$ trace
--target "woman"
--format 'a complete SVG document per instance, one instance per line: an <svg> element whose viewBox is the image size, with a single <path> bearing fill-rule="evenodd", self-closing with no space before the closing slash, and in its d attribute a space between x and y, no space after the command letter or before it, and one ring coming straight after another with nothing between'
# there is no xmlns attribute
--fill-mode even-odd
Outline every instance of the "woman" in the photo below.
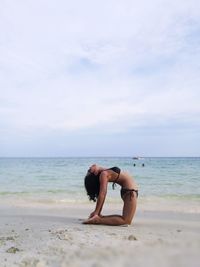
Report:
<svg viewBox="0 0 200 267"><path fill-rule="evenodd" d="M138 193L137 185L129 174L121 171L118 167L114 167L107 169L100 166L94 164L89 169L85 178L85 187L90 200L97 201L95 210L92 212L87 220L82 223L87 224L93 224L114 225L118 225L131 224L134 215L136 210ZM107 191L107 186L109 182L113 183L113 190L116 183L121 186L121 197L124 203L122 215L116 215L102 216L101 213L105 199Z"/></svg>

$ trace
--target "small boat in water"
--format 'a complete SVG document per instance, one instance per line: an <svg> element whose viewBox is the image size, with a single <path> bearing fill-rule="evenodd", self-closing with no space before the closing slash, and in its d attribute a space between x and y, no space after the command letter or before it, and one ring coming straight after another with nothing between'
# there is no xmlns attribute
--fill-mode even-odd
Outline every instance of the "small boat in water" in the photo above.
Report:
<svg viewBox="0 0 200 267"><path fill-rule="evenodd" d="M139 157L132 157L133 160L138 160L142 158Z"/></svg>

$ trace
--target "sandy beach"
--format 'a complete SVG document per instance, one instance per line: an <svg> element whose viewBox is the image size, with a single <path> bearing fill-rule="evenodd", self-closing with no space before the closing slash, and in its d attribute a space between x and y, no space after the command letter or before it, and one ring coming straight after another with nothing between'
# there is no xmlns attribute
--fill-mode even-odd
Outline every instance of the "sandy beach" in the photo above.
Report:
<svg viewBox="0 0 200 267"><path fill-rule="evenodd" d="M168 211L138 210L132 225L127 227L121 227L90 225L83 225L82 220L88 216L93 206L92 204L84 205L78 205L77 204L61 206L57 205L51 206L26 207L20 206L17 207L4 205L0 207L0 267L7 267L17 266L24 267L40 267L49 266L53 267L62 266L75 267L84 266L91 267L112 266L172 266L176 267L183 266L198 267L200 260L200 226L199 224L200 214L191 213L180 213L172 211ZM105 214L114 213L120 213L121 206L114 204L105 208Z"/></svg>

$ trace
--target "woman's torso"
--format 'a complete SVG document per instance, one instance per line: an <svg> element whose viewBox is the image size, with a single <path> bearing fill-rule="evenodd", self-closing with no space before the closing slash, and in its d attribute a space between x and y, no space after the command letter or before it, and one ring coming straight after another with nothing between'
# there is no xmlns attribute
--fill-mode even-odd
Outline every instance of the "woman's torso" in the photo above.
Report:
<svg viewBox="0 0 200 267"><path fill-rule="evenodd" d="M117 181L115 182L118 183L120 185L121 185L122 188L132 189L136 189L137 191L138 187L136 183L133 178L129 173L121 171L120 175Z"/></svg>
<svg viewBox="0 0 200 267"><path fill-rule="evenodd" d="M132 176L127 172L124 172L119 169L119 171L116 169L117 171L116 173L115 169L113 169L118 167L114 167L114 168L106 169L106 170L108 173L109 182L111 182L119 184L122 188L133 189L138 189L138 187Z"/></svg>

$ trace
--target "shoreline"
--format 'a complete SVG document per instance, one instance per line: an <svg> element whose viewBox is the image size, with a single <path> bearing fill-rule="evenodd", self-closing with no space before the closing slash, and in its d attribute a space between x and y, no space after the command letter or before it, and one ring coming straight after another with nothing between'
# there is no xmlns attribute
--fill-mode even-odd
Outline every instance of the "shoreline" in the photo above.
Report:
<svg viewBox="0 0 200 267"><path fill-rule="evenodd" d="M139 196L137 204L137 210L143 211L160 212L166 212L198 214L200 215L200 198L193 199L177 198L173 198L154 196ZM85 197L78 199L64 198L53 199L49 197L47 198L39 197L41 198L31 197L16 197L10 196L12 197L0 197L0 208L7 207L16 207L31 208L29 209L36 208L38 209L43 208L47 208L45 209L52 208L63 209L66 207L72 207L76 206L84 208L90 207L92 210L96 204L94 202L90 201ZM121 210L123 206L123 202L120 198L114 199L110 197L107 197L105 202L104 209L113 209L117 208L117 209Z"/></svg>
<svg viewBox="0 0 200 267"><path fill-rule="evenodd" d="M64 207L51 206L29 207L6 205L0 205L0 267L7 267L17 266L22 267L48 267L67 266L72 267L91 266L109 266L113 264L118 267L135 265L143 267L149 266L153 267L157 265L167 267L172 266L176 267L189 266L195 267L199 265L200 258L199 254L200 242L200 215L196 214L168 211L137 210L133 223L128 227L115 226L83 225L82 220L86 218L91 211L94 205L90 204L86 205L81 205L71 204ZM121 205L106 205L104 214L120 213L121 209ZM11 247L16 249L13 253Z"/></svg>

